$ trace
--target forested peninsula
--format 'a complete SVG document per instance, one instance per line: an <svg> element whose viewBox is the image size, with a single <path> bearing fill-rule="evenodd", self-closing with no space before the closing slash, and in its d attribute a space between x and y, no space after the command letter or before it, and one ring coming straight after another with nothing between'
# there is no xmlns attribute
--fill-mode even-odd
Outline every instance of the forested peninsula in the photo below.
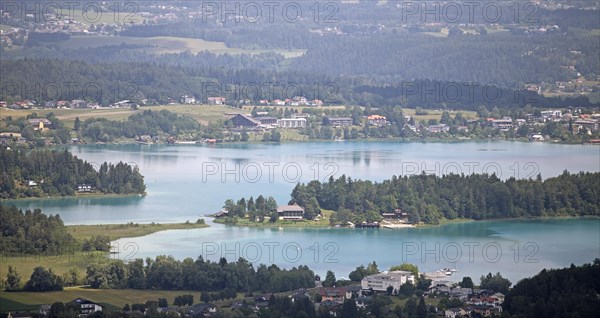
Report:
<svg viewBox="0 0 600 318"><path fill-rule="evenodd" d="M422 174L410 176L395 176L382 182L374 182L366 180L356 180L344 175L335 180L332 176L326 183L315 180L305 183L298 183L292 192L288 205L297 206L303 211L302 219L295 219L295 224L324 218L324 210L331 212L329 223L323 226L372 224L386 220L411 224L431 224L436 225L448 220L465 219L479 220L530 217L546 217L600 215L600 191L597 186L600 174L587 172L571 173L565 171L559 176L542 180L541 174L534 178L501 180L494 174L480 174L462 175L452 174L441 176ZM261 195L258 199L250 198L242 198L236 202L227 199L223 208L228 213L221 223L240 224L239 219L247 219L251 222L267 224L281 222L281 215L278 216L278 205L271 196L267 201Z"/></svg>
<svg viewBox="0 0 600 318"><path fill-rule="evenodd" d="M116 164L104 162L95 167L90 163L78 158L66 150L61 151L57 150L42 149L26 150L22 149L0 148L0 199L14 199L32 197L61 196L70 196L93 193L106 194L144 194L146 189L143 177L140 173L138 167L122 162Z"/></svg>

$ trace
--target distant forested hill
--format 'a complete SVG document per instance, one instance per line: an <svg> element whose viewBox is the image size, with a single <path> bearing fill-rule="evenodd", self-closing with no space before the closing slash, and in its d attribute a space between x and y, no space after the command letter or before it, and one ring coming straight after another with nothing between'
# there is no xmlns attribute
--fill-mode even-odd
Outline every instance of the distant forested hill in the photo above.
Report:
<svg viewBox="0 0 600 318"><path fill-rule="evenodd" d="M464 36L434 37L424 34L379 35L368 37L352 37L332 38L309 50L305 55L294 60L291 69L317 73L351 75L375 75L407 81L425 79L441 81L477 82L482 84L491 83L506 87L512 86L517 83L551 83L568 80L574 75L560 65L577 65L577 70L594 79L600 69L600 63L593 52L600 49L597 42L575 35L520 36L507 33L482 36ZM576 49L584 53L578 57L569 53Z"/></svg>
<svg viewBox="0 0 600 318"><path fill-rule="evenodd" d="M405 106L437 109L441 107L476 110L481 106L505 108L523 107L528 104L534 107L566 107L574 105L581 107L594 106L585 95L569 98L547 97L512 86L504 86L486 82L465 83L424 80L405 81L390 77L374 78L369 75L322 75L306 71L278 71L260 68L234 69L203 64L204 56L210 61L215 61L215 65L226 64L228 59L239 62L240 57L217 57L213 54L194 55L182 53L178 55L168 55L158 59L166 64L139 62L120 62L96 64L74 60L42 59L0 60L0 68L4 71L0 81L1 87L17 87L17 89L5 89L0 92L0 100L17 101L25 99L46 101L47 91L52 91L52 99L58 100L81 99L92 99L105 105L126 99L140 100L145 99L165 104L171 99L178 99L183 95L195 95L201 102L209 96L225 96L229 102L234 104L242 98L261 99L281 99L301 95L311 99L320 99L329 104L354 104L368 106ZM247 58L249 65L259 65L264 59ZM348 62L360 69L360 63ZM78 83L74 87L68 83Z"/></svg>

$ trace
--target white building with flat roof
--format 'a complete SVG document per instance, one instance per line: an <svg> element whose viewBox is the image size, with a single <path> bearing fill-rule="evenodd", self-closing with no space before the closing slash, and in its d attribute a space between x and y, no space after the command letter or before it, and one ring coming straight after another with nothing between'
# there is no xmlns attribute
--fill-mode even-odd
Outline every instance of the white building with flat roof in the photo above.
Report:
<svg viewBox="0 0 600 318"><path fill-rule="evenodd" d="M388 287L392 287L394 292L398 292L403 284L410 282L415 285L415 276L411 272L407 271L391 271L367 276L361 280L361 288L364 290L372 290L376 292L387 292Z"/></svg>
<svg viewBox="0 0 600 318"><path fill-rule="evenodd" d="M302 128L306 127L306 122L308 121L304 118L286 118L282 119L278 119L277 122L278 126L282 128Z"/></svg>

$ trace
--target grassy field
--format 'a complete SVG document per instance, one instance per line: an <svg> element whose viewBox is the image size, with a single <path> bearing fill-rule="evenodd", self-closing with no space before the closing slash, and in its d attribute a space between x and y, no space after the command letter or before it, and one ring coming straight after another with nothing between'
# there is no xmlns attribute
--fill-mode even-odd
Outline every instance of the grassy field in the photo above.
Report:
<svg viewBox="0 0 600 318"><path fill-rule="evenodd" d="M51 304L58 301L65 302L69 302L76 298L80 297L85 298L104 305L110 304L113 309L121 309L125 304L144 303L149 300L156 300L159 298L166 298L171 305L175 297L184 294L193 294L195 303L199 302L200 293L195 291L176 291L154 290L133 290L129 289L117 290L112 289L110 290L94 289L81 287L67 287L63 291L39 293L25 292L0 292L0 312L4 312L13 310L33 310L38 309L40 304Z"/></svg>
<svg viewBox="0 0 600 318"><path fill-rule="evenodd" d="M155 223L151 224L138 224L128 223L130 224L90 225L77 225L67 226L67 230L77 241L99 235L108 235L112 241L122 238L145 236L156 232L168 230L189 229L209 227L205 224L187 223L177 223L159 224Z"/></svg>
<svg viewBox="0 0 600 318"><path fill-rule="evenodd" d="M133 114L146 110L158 111L165 109L179 114L188 115L192 117L201 123L204 124L218 120L224 120L228 119L227 113L240 113L239 109L224 106L206 105L167 105L163 106L150 106L142 107L137 111L126 109L46 109L24 110L16 110L4 108L0 108L0 120L10 116L14 119L27 116L32 113L36 113L40 116L45 116L49 113L54 113L58 119L63 120L68 127L73 127L75 118L79 117L81 121L90 118L104 118L112 120L124 121Z"/></svg>
<svg viewBox="0 0 600 318"><path fill-rule="evenodd" d="M56 274L61 275L67 272L70 268L74 267L78 268L81 276L84 275L87 265L97 258L105 258L109 254L102 252L86 252L76 251L74 246L73 251L60 255L53 256L37 255L8 256L0 255L0 278L5 279L8 269L8 265L14 265L22 277L22 283L26 282L35 267L41 266L53 269ZM144 224L131 224L95 225L79 225L67 226L67 230L75 239L79 241L100 235L108 235L112 241L122 238L142 236L161 231L181 229L191 229L207 227L209 225L192 223Z"/></svg>
<svg viewBox="0 0 600 318"><path fill-rule="evenodd" d="M290 141L295 142L304 141L308 141L309 139L307 135L302 135L299 130L295 129L281 129L277 130L281 133L281 142ZM264 133L249 133L249 141L254 142L262 142Z"/></svg>
<svg viewBox="0 0 600 318"><path fill-rule="evenodd" d="M50 113L54 113L57 118L64 121L67 127L73 127L76 116L82 121L88 118L99 117L114 120L124 120L136 112L128 109L88 109L90 108L82 109L46 109L24 110L16 110L4 108L0 108L0 120L10 116L14 119L21 117L24 117L32 113L36 113L39 116L45 116Z"/></svg>
<svg viewBox="0 0 600 318"><path fill-rule="evenodd" d="M67 41L61 42L61 46L68 49L83 48L87 47L92 48L110 45L119 45L123 43L131 45L143 46L141 49L154 54L177 53L188 51L195 53L206 51L217 54L257 54L271 52L282 54L287 58L292 58L300 56L304 54L305 50L298 49L290 50L281 49L263 50L250 50L227 47L224 42L210 41L192 38L172 37L132 37L102 36L90 35L88 36L73 36Z"/></svg>
<svg viewBox="0 0 600 318"><path fill-rule="evenodd" d="M70 10L64 9L56 11L58 15L74 19L76 21L86 25L97 24L102 24L102 23L110 25L121 24L142 24L144 20L142 16L132 13L133 9L132 7L126 8L121 7L119 11L106 8L99 12L91 10L84 12L80 9L74 9Z"/></svg>
<svg viewBox="0 0 600 318"><path fill-rule="evenodd" d="M391 298L393 302L392 308L396 306L397 305L404 306L408 300L410 298L405 298L403 299L399 297L391 297ZM425 302L427 306L432 305L437 307L440 301L440 298L425 298Z"/></svg>
<svg viewBox="0 0 600 318"><path fill-rule="evenodd" d="M440 120L443 112L443 110L437 110L423 109L429 114L425 115L416 115L416 109L407 108L403 108L402 110L404 114L409 116L414 117L416 124L421 120L429 121L427 120L432 119ZM477 113L474 111L460 110L462 111L449 111L451 117L453 117L459 112L463 114L463 118L470 119L477 119L478 117Z"/></svg>
<svg viewBox="0 0 600 318"><path fill-rule="evenodd" d="M52 269L57 275L62 275L70 269L74 267L78 269L81 277L85 276L85 271L87 267L94 259L106 257L107 253L95 252L91 253L83 252L75 252L52 256L36 255L10 256L0 256L0 276L3 281L5 279L8 269L8 265L13 265L21 276L21 283L25 284L29 278L35 267L41 266Z"/></svg>
<svg viewBox="0 0 600 318"><path fill-rule="evenodd" d="M55 114L57 118L64 120L67 126L72 127L76 117L79 117L82 121L88 118L100 117L112 120L125 120L131 115L141 111L148 110L159 111L165 109L176 113L190 116L203 124L220 120L225 120L229 118L228 113L250 113L254 106L245 106L242 110L226 106L197 104L199 105L179 105L147 106L141 107L137 112L129 109L46 109L24 110L15 110L4 108L0 108L0 119L11 116L13 119L26 116L34 112L41 116L44 116L51 112ZM404 114L414 117L416 121L434 119L440 120L443 110L426 110L428 115L416 115L416 109L404 108L403 110ZM457 112L461 112L466 119L474 119L478 118L477 113L473 111L451 111L449 115L454 116ZM291 130L286 130L282 136L283 140L298 140L297 131ZM314 107L320 109L343 109L347 106L323 106L325 107ZM293 106L286 108L301 111L306 106Z"/></svg>
<svg viewBox="0 0 600 318"><path fill-rule="evenodd" d="M242 113L243 111L237 108L215 105L167 105L163 106L155 106L141 107L140 110L156 110L158 111L164 109L180 114L189 116L195 119L202 124L206 124L210 122L214 122L218 120L225 120L229 119L228 113Z"/></svg>

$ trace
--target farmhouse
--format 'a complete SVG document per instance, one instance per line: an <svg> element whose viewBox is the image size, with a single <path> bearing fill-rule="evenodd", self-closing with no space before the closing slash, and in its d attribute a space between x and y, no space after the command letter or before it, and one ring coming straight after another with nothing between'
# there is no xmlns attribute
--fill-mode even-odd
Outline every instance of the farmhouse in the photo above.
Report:
<svg viewBox="0 0 600 318"><path fill-rule="evenodd" d="M48 129L51 125L51 121L47 120L49 119L41 118L42 119L36 118L38 119L29 119L28 121L34 130L44 131Z"/></svg>
<svg viewBox="0 0 600 318"><path fill-rule="evenodd" d="M297 205L286 205L284 206L278 206L277 208L277 212L279 220L302 220L303 218L304 213L304 209L301 207Z"/></svg>
<svg viewBox="0 0 600 318"><path fill-rule="evenodd" d="M227 120L224 124L234 127L243 128L241 127L252 128L259 126L261 122L247 115L239 114L238 114L233 117Z"/></svg>
<svg viewBox="0 0 600 318"><path fill-rule="evenodd" d="M95 312L102 312L103 308L102 306L96 303L86 299L82 298L77 298L75 299L68 304L71 305L71 304L75 305L75 307L79 308L79 312L81 316L86 316Z"/></svg>

